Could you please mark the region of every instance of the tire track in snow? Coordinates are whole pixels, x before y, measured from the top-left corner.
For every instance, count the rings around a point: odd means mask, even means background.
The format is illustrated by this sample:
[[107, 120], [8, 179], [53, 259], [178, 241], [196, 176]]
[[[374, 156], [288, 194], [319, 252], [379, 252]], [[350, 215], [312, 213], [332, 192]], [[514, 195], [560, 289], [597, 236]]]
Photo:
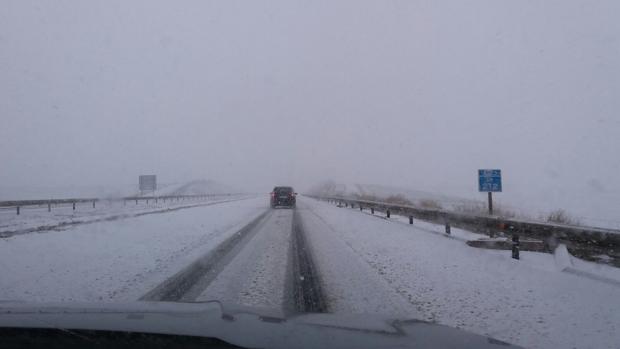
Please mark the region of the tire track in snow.
[[318, 270], [315, 265], [310, 247], [309, 248], [299, 213], [295, 210], [293, 218], [293, 235], [292, 252], [293, 256], [292, 265], [293, 280], [292, 284], [296, 311], [304, 313], [312, 312], [319, 313], [328, 312], [328, 306], [318, 274]]
[[324, 312], [328, 309], [311, 252], [307, 245], [305, 233], [298, 214], [295, 210], [272, 210], [265, 212], [217, 247], [156, 287], [140, 298], [141, 300], [162, 301], [201, 301], [213, 299], [238, 305], [266, 306], [274, 308], [277, 314]]
[[257, 231], [256, 227], [265, 222], [266, 218], [272, 214], [269, 210], [260, 215], [211, 251], [174, 275], [141, 297], [140, 300], [155, 301], [193, 301], [242, 249]]

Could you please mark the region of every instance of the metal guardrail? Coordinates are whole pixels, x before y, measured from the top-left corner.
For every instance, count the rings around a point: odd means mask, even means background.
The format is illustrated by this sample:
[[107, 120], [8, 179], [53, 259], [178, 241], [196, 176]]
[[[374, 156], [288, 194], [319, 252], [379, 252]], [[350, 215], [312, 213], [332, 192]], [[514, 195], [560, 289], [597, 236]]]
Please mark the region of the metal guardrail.
[[620, 230], [578, 226], [528, 221], [496, 216], [468, 214], [438, 209], [429, 209], [406, 205], [402, 205], [376, 201], [360, 200], [352, 198], [333, 196], [321, 196], [305, 195], [316, 199], [332, 201], [345, 205], [364, 208], [398, 214], [402, 214], [424, 220], [442, 224], [449, 224], [482, 233], [491, 235], [495, 232], [500, 230], [542, 240], [552, 249], [560, 242], [567, 242], [571, 244], [587, 245], [607, 250], [617, 254], [620, 246]]
[[13, 208], [16, 210], [16, 214], [19, 215], [21, 208], [34, 206], [43, 207], [47, 206], [48, 211], [51, 211], [52, 205], [72, 204], [74, 211], [76, 208], [76, 203], [92, 203], [92, 207], [95, 208], [97, 202], [105, 201], [108, 202], [123, 202], [125, 205], [129, 202], [135, 201], [136, 206], [140, 202], [145, 202], [154, 201], [155, 203], [164, 202], [175, 202], [180, 201], [206, 199], [212, 197], [230, 196], [236, 194], [207, 194], [205, 195], [177, 195], [155, 196], [133, 196], [118, 198], [71, 198], [59, 199], [37, 200], [20, 200], [0, 201], [0, 208], [8, 209]]

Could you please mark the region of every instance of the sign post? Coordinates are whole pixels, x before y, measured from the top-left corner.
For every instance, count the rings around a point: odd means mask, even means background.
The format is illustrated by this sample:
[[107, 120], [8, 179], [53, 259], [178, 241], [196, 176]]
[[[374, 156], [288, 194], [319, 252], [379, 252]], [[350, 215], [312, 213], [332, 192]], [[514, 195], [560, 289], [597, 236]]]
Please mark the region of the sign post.
[[489, 215], [492, 215], [493, 213], [492, 195], [492, 192], [488, 192], [488, 205]]
[[479, 192], [488, 192], [488, 204], [489, 214], [493, 215], [492, 192], [502, 192], [501, 169], [478, 169], [479, 187]]

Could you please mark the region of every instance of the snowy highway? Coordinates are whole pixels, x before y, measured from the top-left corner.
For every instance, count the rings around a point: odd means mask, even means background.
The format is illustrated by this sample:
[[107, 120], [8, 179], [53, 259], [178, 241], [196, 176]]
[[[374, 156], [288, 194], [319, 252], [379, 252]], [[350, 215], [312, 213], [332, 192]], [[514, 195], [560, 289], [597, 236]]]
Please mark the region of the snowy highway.
[[230, 263], [204, 290], [195, 300], [199, 301], [218, 300], [229, 303], [263, 307], [284, 311], [292, 307], [290, 293], [289, 281], [290, 252], [291, 246], [293, 211], [284, 209], [271, 211], [252, 231], [251, 245], [240, 251]]
[[527, 347], [540, 348], [570, 347], [587, 348], [615, 348], [620, 341], [620, 303], [612, 301], [620, 298], [620, 284], [606, 281], [619, 277], [617, 270], [607, 266], [593, 265], [565, 256], [573, 267], [606, 275], [600, 281], [563, 271], [564, 265], [558, 265], [558, 256], [523, 251], [521, 261], [512, 260], [508, 252], [471, 248], [462, 241], [432, 233], [432, 224], [419, 221], [412, 225], [403, 223], [397, 216], [390, 220], [353, 209], [342, 208], [309, 198], [299, 197], [296, 209], [270, 209], [267, 198], [258, 197], [116, 220], [68, 226], [59, 231], [26, 233], [0, 239], [0, 297], [5, 300], [48, 301], [101, 301], [110, 302], [139, 300], [200, 301], [217, 300], [228, 303], [269, 309], [278, 314], [312, 311], [383, 314], [399, 318], [413, 318], [448, 325]]

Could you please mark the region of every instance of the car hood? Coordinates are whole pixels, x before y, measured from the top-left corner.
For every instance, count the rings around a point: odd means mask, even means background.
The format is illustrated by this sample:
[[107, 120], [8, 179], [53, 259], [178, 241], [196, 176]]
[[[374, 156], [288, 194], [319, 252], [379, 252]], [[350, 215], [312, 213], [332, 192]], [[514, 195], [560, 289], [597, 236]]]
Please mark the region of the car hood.
[[25, 328], [47, 328], [136, 332], [198, 336], [216, 338], [238, 346], [257, 348], [403, 348], [517, 348], [509, 344], [483, 336], [469, 333], [458, 329], [417, 320], [402, 320], [373, 315], [302, 314], [283, 317], [271, 314], [269, 310], [222, 304], [218, 302], [190, 303], [137, 301], [128, 303], [46, 303], [0, 302], [0, 327]]

